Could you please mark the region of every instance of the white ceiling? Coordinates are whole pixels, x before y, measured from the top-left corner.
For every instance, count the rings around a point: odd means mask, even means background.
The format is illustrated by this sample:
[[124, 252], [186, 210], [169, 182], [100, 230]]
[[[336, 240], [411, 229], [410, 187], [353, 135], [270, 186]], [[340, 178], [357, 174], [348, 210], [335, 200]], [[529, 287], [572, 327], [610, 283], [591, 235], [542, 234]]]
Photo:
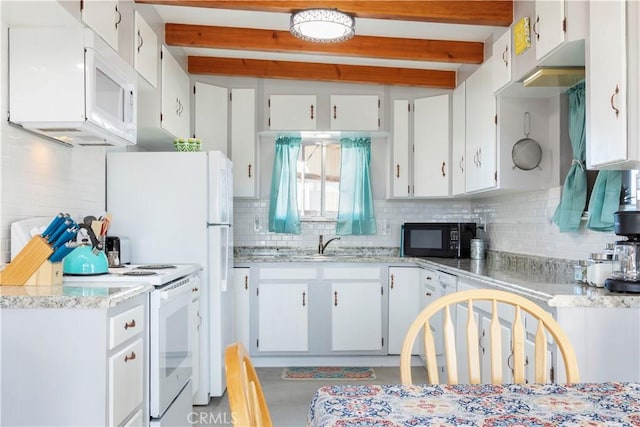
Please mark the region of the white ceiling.
[[[508, 29], [504, 27], [498, 27], [452, 24], [446, 24], [410, 21], [383, 20], [356, 18], [356, 35], [360, 35], [405, 38], [483, 42], [488, 41], [489, 44]], [[165, 23], [221, 26], [278, 30], [288, 30], [290, 14], [286, 13], [261, 12], [193, 7], [155, 5], [153, 7]], [[370, 58], [342, 57], [338, 56], [247, 51], [198, 48], [184, 48], [185, 54], [196, 56], [211, 56], [227, 58], [238, 58], [293, 61], [396, 67], [405, 68], [448, 70], [458, 70], [462, 64], [418, 61], [376, 59]]]

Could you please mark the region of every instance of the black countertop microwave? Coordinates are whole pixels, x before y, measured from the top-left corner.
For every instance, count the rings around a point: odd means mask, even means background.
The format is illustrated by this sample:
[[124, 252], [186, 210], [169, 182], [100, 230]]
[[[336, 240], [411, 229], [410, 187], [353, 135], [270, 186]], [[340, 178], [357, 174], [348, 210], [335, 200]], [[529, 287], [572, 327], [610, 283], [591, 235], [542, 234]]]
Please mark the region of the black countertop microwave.
[[470, 258], [470, 242], [476, 235], [476, 223], [443, 223], [434, 222], [432, 223], [406, 223], [402, 225], [401, 232], [401, 256], [416, 257]]

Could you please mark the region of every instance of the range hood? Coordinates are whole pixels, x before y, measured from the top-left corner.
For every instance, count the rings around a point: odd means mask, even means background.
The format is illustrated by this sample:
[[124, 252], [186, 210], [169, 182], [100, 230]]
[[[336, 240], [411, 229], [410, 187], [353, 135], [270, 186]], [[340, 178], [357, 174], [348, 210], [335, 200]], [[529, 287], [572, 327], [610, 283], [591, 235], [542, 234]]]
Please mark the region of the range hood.
[[585, 66], [559, 67], [538, 67], [528, 75], [524, 77], [522, 81], [524, 87], [570, 87], [585, 79]]

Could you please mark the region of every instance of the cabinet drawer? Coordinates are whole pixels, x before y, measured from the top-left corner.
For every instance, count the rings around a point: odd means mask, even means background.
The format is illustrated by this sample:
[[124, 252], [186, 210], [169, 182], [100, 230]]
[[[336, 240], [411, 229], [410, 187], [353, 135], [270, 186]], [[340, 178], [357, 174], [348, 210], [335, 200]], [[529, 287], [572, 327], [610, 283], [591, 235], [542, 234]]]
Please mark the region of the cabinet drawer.
[[112, 349], [124, 342], [128, 339], [142, 332], [145, 326], [144, 317], [144, 307], [141, 305], [114, 316], [110, 320], [110, 349]]
[[326, 279], [369, 280], [378, 280], [381, 278], [380, 267], [326, 267], [324, 270], [324, 278]]
[[314, 279], [318, 277], [318, 269], [313, 267], [303, 268], [291, 268], [287, 269], [279, 267], [277, 268], [260, 268], [259, 273], [260, 279], [276, 280], [285, 279]]
[[144, 365], [143, 340], [139, 339], [130, 345], [118, 352], [109, 358], [109, 425], [119, 425], [138, 407], [142, 404], [144, 383], [143, 379]]

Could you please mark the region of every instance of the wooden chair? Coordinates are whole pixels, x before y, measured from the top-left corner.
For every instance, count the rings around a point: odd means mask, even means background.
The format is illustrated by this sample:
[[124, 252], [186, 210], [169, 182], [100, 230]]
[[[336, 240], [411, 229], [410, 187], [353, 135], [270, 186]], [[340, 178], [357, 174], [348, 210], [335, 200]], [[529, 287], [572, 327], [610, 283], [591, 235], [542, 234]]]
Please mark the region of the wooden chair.
[[271, 427], [272, 423], [269, 412], [257, 374], [253, 366], [247, 351], [241, 343], [234, 343], [225, 349], [225, 368], [227, 384], [227, 392], [233, 425], [244, 427]]
[[[491, 384], [503, 384], [503, 351], [508, 351], [508, 364], [513, 374], [513, 383], [525, 383], [525, 364], [529, 362], [525, 357], [525, 328], [523, 324], [523, 310], [538, 321], [534, 341], [535, 347], [535, 379], [529, 382], [541, 383], [554, 382], [548, 366], [547, 353], [548, 339], [546, 332], [550, 333], [562, 357], [566, 373], [566, 380], [570, 383], [579, 382], [579, 373], [575, 353], [569, 339], [549, 313], [533, 302], [521, 296], [503, 291], [487, 289], [474, 289], [445, 295], [427, 306], [412, 323], [405, 337], [400, 356], [401, 378], [402, 384], [412, 384], [411, 365], [412, 350], [419, 332], [423, 330], [424, 354], [429, 384], [440, 384], [433, 328], [442, 327], [443, 331], [441, 362], [446, 364], [447, 384], [457, 384], [459, 380], [456, 349], [456, 329], [458, 333], [457, 342], [460, 347], [466, 346], [469, 380], [470, 384], [479, 384], [481, 380], [481, 352], [490, 351], [485, 357], [490, 357]], [[453, 324], [451, 309], [460, 312], [455, 306], [462, 304], [467, 313], [474, 313], [474, 301], [485, 308], [490, 307], [490, 320], [485, 319], [485, 331], [489, 338], [487, 349], [480, 349], [479, 329], [475, 315], [461, 316], [458, 322], [466, 321], [465, 325], [459, 323], [457, 329]], [[498, 316], [499, 306], [502, 311], [509, 309], [514, 312], [511, 334], [511, 349], [502, 349], [504, 319], [502, 324]], [[429, 324], [429, 320], [442, 313], [442, 325]], [[481, 337], [485, 346], [487, 337]], [[503, 305], [511, 306], [504, 309]]]

